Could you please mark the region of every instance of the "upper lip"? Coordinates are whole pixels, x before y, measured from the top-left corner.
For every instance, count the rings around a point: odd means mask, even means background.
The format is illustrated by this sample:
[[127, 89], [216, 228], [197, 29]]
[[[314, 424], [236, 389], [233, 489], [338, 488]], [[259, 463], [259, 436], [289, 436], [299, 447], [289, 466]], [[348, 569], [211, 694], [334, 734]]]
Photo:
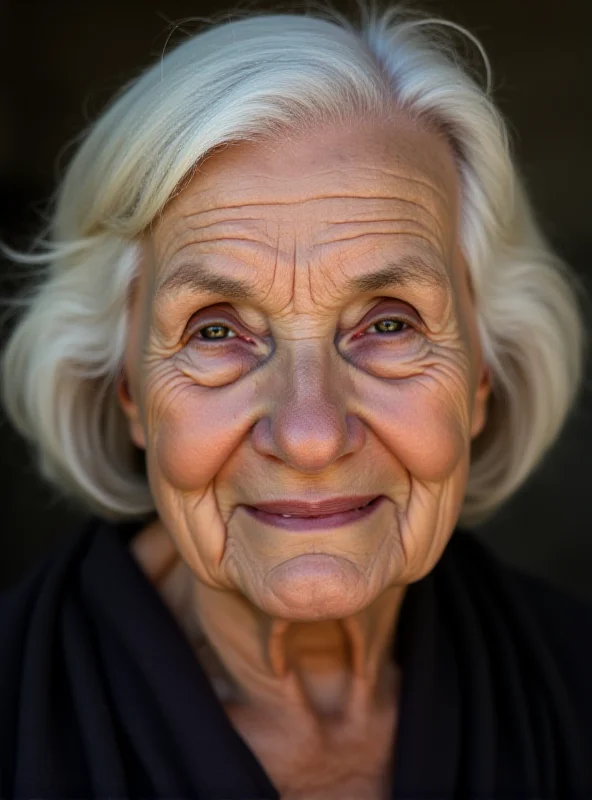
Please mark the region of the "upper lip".
[[379, 495], [355, 495], [357, 496], [337, 497], [314, 501], [282, 500], [256, 503], [252, 507], [271, 514], [281, 514], [305, 517], [322, 516], [353, 510], [365, 505], [375, 499]]

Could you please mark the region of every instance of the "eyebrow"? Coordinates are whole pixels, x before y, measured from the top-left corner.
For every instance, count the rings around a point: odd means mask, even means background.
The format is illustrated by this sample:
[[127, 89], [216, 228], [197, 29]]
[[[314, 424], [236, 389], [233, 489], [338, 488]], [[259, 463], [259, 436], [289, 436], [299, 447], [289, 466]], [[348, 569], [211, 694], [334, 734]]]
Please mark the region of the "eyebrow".
[[413, 256], [409, 255], [401, 257], [378, 270], [350, 280], [347, 284], [349, 290], [361, 292], [374, 291], [393, 286], [402, 286], [415, 283], [434, 287], [443, 290], [448, 290], [450, 286], [450, 281], [443, 267], [439, 267], [420, 256]]
[[[351, 292], [361, 292], [376, 291], [384, 288], [409, 285], [414, 283], [446, 290], [450, 288], [450, 283], [444, 269], [417, 255], [409, 256], [402, 257], [377, 270], [349, 280], [345, 287]], [[158, 287], [155, 293], [155, 302], [167, 300], [169, 296], [184, 292], [193, 293], [204, 292], [227, 297], [231, 299], [252, 299], [253, 293], [247, 282], [232, 277], [216, 274], [200, 264], [185, 262], [167, 277]]]

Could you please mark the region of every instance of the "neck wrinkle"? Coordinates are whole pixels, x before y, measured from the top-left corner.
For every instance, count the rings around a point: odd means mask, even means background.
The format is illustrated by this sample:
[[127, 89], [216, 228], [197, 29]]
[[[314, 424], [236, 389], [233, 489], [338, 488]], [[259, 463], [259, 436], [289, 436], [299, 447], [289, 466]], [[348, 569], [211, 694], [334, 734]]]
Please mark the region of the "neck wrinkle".
[[[241, 695], [254, 706], [294, 701], [294, 677], [303, 695], [310, 692], [316, 677], [322, 684], [334, 671], [336, 684], [347, 677], [348, 695], [343, 701], [344, 711], [350, 700], [349, 696], [355, 694], [355, 704], [361, 707], [376, 706], [393, 684], [393, 672], [396, 668], [392, 654], [392, 645], [405, 587], [389, 587], [373, 604], [355, 616], [333, 621], [343, 631], [346, 647], [330, 646], [324, 654], [315, 635], [316, 622], [306, 623], [268, 617], [237, 593], [214, 590], [195, 580], [194, 605], [200, 629]], [[311, 652], [314, 659], [327, 657], [328, 669], [317, 672], [305, 669], [310, 662]], [[300, 647], [290, 647], [292, 637], [297, 626]], [[307, 627], [310, 632], [311, 649], [307, 650]], [[303, 696], [300, 700], [308, 706], [310, 701]]]

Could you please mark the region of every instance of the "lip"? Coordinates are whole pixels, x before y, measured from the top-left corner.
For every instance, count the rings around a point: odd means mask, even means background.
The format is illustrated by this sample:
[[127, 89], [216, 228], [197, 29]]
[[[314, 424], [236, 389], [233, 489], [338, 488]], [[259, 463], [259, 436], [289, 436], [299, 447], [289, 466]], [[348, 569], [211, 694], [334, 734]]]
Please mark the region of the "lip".
[[261, 503], [256, 506], [244, 506], [245, 510], [253, 517], [264, 524], [291, 531], [321, 530], [338, 527], [359, 521], [371, 516], [384, 499], [384, 496], [366, 495], [335, 498], [331, 498], [324, 501], [309, 502], [290, 500]]
[[341, 512], [350, 511], [361, 507], [376, 499], [377, 495], [366, 495], [344, 496], [315, 501], [303, 501], [287, 499], [278, 501], [262, 502], [250, 507], [272, 514], [288, 514], [300, 517], [311, 517], [326, 516]]

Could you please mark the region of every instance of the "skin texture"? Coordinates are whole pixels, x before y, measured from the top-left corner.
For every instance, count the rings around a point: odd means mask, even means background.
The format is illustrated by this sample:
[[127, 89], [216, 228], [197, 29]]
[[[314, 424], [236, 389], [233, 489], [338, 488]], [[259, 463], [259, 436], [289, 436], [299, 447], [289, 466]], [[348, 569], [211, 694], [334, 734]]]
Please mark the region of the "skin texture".
[[[490, 385], [480, 349], [468, 271], [458, 243], [459, 181], [452, 152], [444, 139], [401, 117], [387, 122], [368, 121], [268, 143], [235, 144], [209, 157], [144, 236], [142, 270], [130, 302], [130, 330], [119, 396], [135, 444], [143, 449], [159, 519], [134, 538], [132, 551], [197, 648], [208, 642], [212, 680], [223, 675], [235, 694], [225, 705], [229, 716], [286, 798], [382, 797], [390, 776], [401, 674], [390, 653], [405, 589], [434, 568], [455, 526], [466, 487], [471, 441], [483, 428]], [[382, 495], [387, 499], [367, 518], [337, 528], [296, 533], [263, 524], [244, 510], [260, 502], [290, 499], [313, 501], [353, 495]], [[395, 261], [421, 259], [441, 278], [439, 283], [412, 275], [388, 288], [351, 290], [350, 282]], [[181, 289], [163, 296], [158, 289], [182, 265], [189, 274], [207, 273], [242, 281], [252, 295], [241, 299], [222, 281], [217, 292]], [[396, 320], [397, 330], [385, 333], [372, 326], [382, 320]], [[215, 323], [219, 338], [207, 340]]]

